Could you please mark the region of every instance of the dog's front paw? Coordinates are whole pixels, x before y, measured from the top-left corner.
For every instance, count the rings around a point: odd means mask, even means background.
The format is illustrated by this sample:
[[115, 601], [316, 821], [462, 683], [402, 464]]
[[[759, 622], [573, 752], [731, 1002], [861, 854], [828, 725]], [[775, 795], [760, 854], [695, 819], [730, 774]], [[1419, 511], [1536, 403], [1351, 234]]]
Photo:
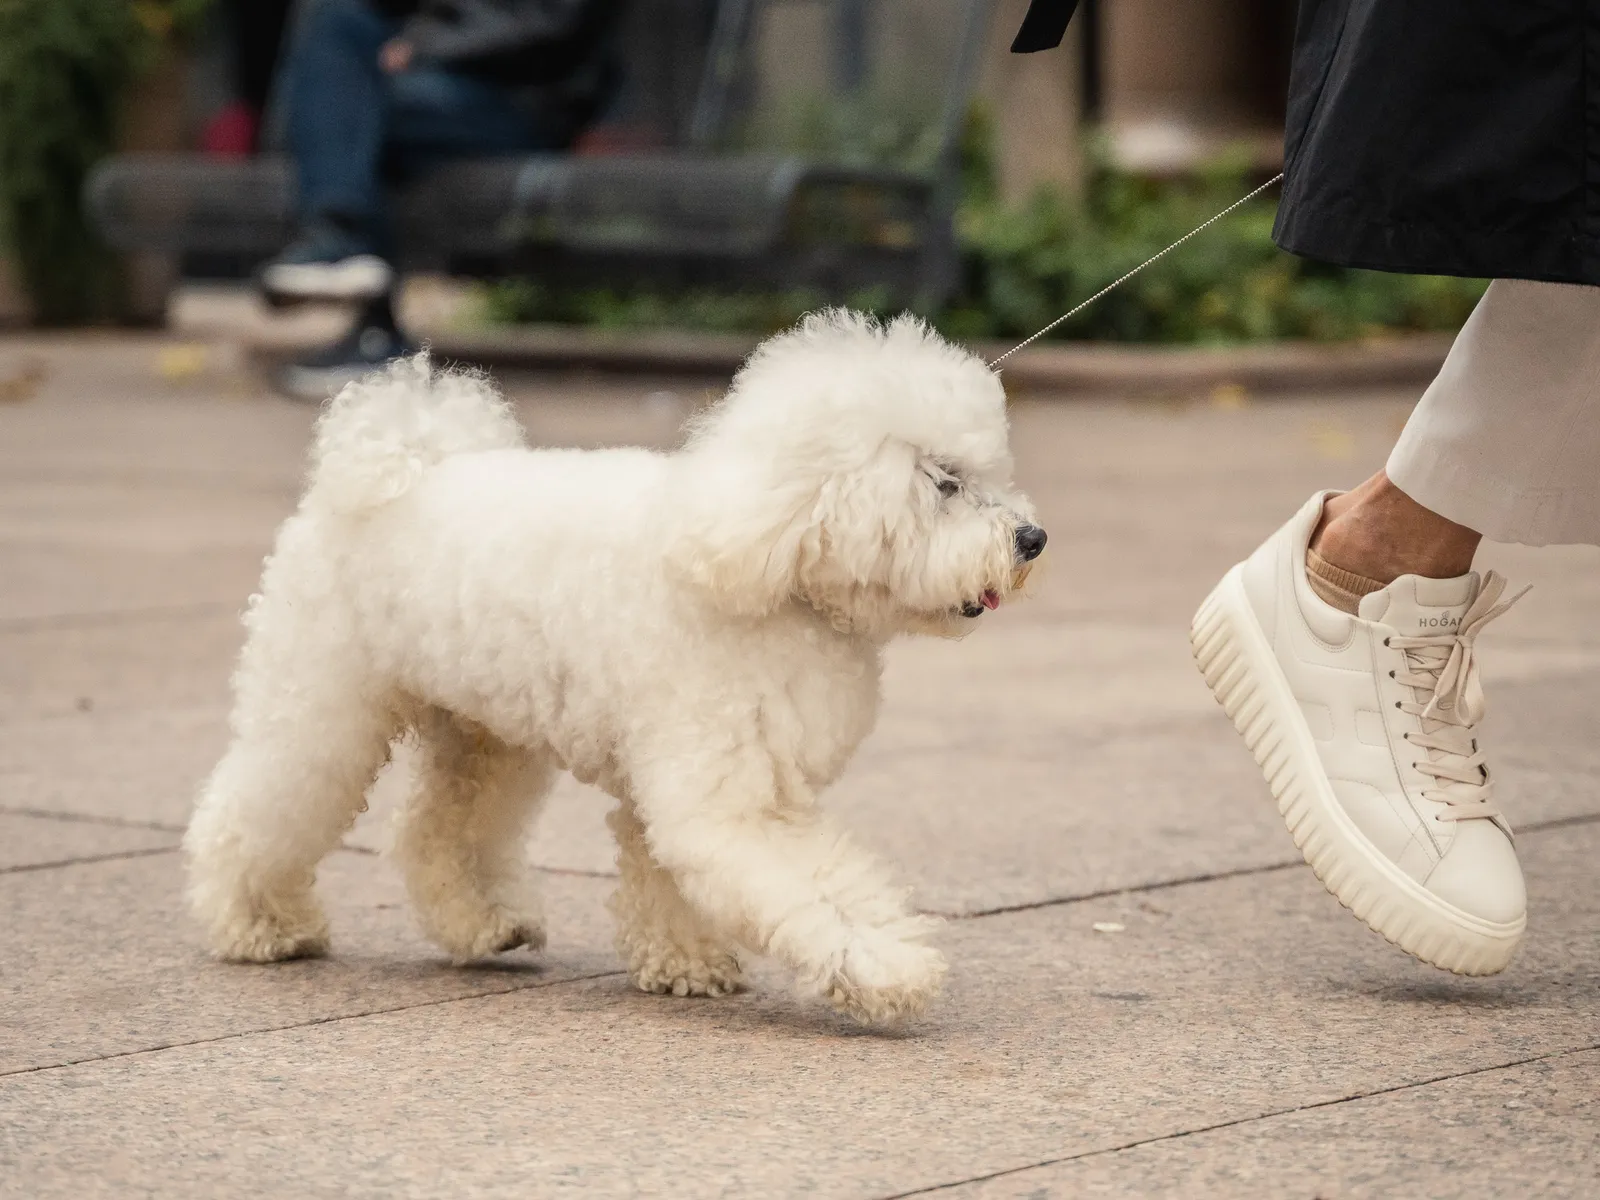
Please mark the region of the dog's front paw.
[[744, 987], [742, 972], [736, 957], [729, 953], [716, 953], [701, 957], [691, 956], [673, 945], [634, 955], [628, 974], [634, 985], [642, 991], [654, 994], [669, 994], [680, 997], [692, 996], [715, 997], [733, 994]]
[[823, 988], [827, 1001], [865, 1025], [894, 1025], [921, 1015], [939, 992], [948, 966], [943, 954], [917, 939], [928, 931], [928, 925], [908, 923], [906, 934], [883, 929], [863, 931], [848, 942], [841, 962]]

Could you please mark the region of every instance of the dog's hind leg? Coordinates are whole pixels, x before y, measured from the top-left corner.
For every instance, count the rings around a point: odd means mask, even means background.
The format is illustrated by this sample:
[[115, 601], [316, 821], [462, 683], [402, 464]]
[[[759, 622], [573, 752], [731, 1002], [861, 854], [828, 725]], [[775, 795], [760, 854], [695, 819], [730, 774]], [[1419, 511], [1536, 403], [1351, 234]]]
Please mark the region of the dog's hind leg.
[[227, 960], [265, 962], [326, 953], [330, 941], [326, 919], [313, 894], [316, 867], [348, 829], [363, 806], [365, 792], [385, 760], [399, 721], [392, 709], [375, 699], [358, 665], [344, 661], [328, 646], [312, 656], [254, 643], [247, 648], [239, 671], [233, 742], [205, 785], [185, 838], [191, 904], [217, 954]]
[[527, 831], [554, 779], [554, 766], [544, 755], [505, 743], [474, 724], [441, 709], [428, 708], [417, 721], [416, 774], [393, 847], [420, 922], [428, 936], [461, 962], [520, 947], [542, 948], [546, 939], [542, 901], [524, 849]]
[[645, 992], [717, 997], [738, 990], [742, 984], [741, 970], [732, 943], [722, 937], [684, 900], [672, 876], [651, 857], [643, 826], [630, 803], [625, 802], [607, 815], [607, 823], [617, 840], [621, 881], [607, 904], [617, 921], [616, 947], [634, 984]]

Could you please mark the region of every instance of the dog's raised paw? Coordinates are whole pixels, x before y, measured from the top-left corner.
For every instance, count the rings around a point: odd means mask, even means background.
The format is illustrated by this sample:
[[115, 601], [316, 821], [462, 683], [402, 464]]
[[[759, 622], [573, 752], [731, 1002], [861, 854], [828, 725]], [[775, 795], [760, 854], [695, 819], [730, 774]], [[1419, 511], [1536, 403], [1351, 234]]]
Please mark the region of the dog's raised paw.
[[449, 948], [456, 962], [464, 964], [525, 947], [534, 952], [544, 949], [548, 938], [543, 922], [531, 917], [517, 915], [498, 909], [489, 912], [473, 930], [435, 931], [437, 938]]
[[544, 928], [531, 924], [516, 924], [499, 935], [496, 941], [487, 948], [490, 953], [502, 953], [524, 947], [534, 951], [542, 950], [546, 946], [547, 936]]
[[904, 940], [877, 931], [851, 942], [841, 966], [823, 990], [828, 1002], [865, 1025], [894, 1026], [922, 1014], [940, 990], [948, 965], [941, 952], [916, 940]]

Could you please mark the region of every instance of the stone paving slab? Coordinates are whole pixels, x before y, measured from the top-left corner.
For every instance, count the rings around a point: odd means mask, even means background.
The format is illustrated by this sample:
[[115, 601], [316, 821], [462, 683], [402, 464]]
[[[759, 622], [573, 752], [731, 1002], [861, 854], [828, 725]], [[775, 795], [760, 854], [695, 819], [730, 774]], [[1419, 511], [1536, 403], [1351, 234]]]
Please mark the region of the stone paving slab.
[[180, 839], [177, 833], [145, 828], [134, 828], [83, 821], [65, 821], [58, 818], [0, 811], [0, 874], [159, 851], [174, 848]]
[[318, 889], [330, 915], [336, 954], [329, 959], [260, 966], [218, 963], [207, 956], [182, 901], [181, 857], [176, 852], [81, 864], [50, 871], [0, 873], [0, 910], [8, 915], [0, 930], [0, 1075], [229, 1037], [532, 987], [619, 969], [603, 904], [610, 882], [555, 875], [544, 880], [552, 943], [544, 954], [515, 951], [484, 965], [458, 969], [416, 929], [395, 867], [368, 854], [337, 852], [321, 868]]
[[937, 1192], [954, 1200], [1039, 1200], [1061, 1196], [1126, 1196], [1192, 1198], [1364, 1197], [1425, 1196], [1436, 1199], [1591, 1197], [1600, 1178], [1600, 1113], [1594, 1086], [1600, 1075], [1600, 1051], [1580, 1051], [1359, 1099], [1267, 1117], [1256, 1121], [1110, 1151]]
[[181, 830], [187, 823], [200, 784], [217, 761], [227, 740], [226, 708], [216, 705], [103, 714], [90, 710], [80, 714], [0, 725], [0, 806]]
[[257, 550], [296, 500], [291, 488], [246, 486], [210, 473], [188, 477], [168, 474], [159, 478], [73, 477], [15, 469], [0, 477], [0, 537], [9, 545], [62, 547], [100, 551], [119, 550], [152, 554], [187, 554], [198, 550], [246, 548]]
[[[1224, 569], [1247, 554], [1316, 489], [1354, 485], [1381, 466], [1415, 396], [1381, 393], [1262, 403], [1221, 411], [1205, 402], [1167, 406], [1137, 403], [1064, 404], [1029, 399], [1012, 407], [1018, 472], [1057, 536], [1036, 599], [1018, 609], [1019, 618], [1055, 622], [1065, 615], [1182, 626]], [[1497, 651], [1513, 637], [1555, 640], [1564, 645], [1600, 643], [1600, 631], [1584, 616], [1600, 604], [1600, 547], [1527, 548], [1487, 544], [1480, 562], [1537, 587], [1518, 609], [1498, 623], [1485, 642], [1492, 671]]]
[[15, 723], [93, 712], [103, 715], [200, 706], [225, 707], [228, 701], [228, 681], [243, 638], [240, 616], [248, 596], [223, 601], [205, 601], [127, 615], [120, 620], [66, 617], [11, 622], [0, 626], [0, 731]]
[[[198, 966], [186, 949], [151, 963], [162, 929], [103, 963], [94, 982], [113, 997], [169, 990], [187, 1011], [216, 1008], [214, 1030], [253, 1010], [265, 1032], [0, 1078], [0, 1166], [36, 1195], [267, 1195], [546, 1195], [581, 1188], [592, 1194], [887, 1196], [1351, 1098], [1600, 1047], [1600, 896], [1589, 886], [1600, 824], [1525, 837], [1534, 927], [1512, 970], [1492, 980], [1462, 980], [1423, 968], [1343, 916], [1306, 870], [1278, 871], [953, 923], [942, 937], [953, 963], [949, 998], [905, 1036], [867, 1035], [763, 978], [757, 990], [722, 1002], [641, 996], [614, 975], [347, 1020], [324, 1020], [330, 986], [304, 987], [317, 971], [343, 976], [360, 1012], [427, 964], [397, 961], [390, 917], [346, 935], [334, 961], [247, 973]], [[1467, 1122], [1493, 1121], [1509, 1094], [1489, 1084], [1455, 1113]], [[47, 1037], [75, 1053], [87, 1043], [71, 1007]], [[312, 1025], [270, 1030], [298, 1008]], [[126, 1015], [104, 1022], [128, 1044]], [[574, 951], [558, 947], [549, 959], [560, 970]]]
[[[49, 373], [34, 398], [0, 407], [7, 436], [0, 439], [0, 468], [8, 477], [138, 481], [209, 480], [222, 487], [294, 491], [303, 466], [308, 434], [316, 415], [315, 407], [267, 401], [260, 385], [232, 375], [168, 381], [158, 374], [155, 346], [142, 362], [125, 342], [101, 346], [76, 340], [43, 353], [10, 351], [15, 358], [44, 357]], [[5, 368], [6, 345], [0, 339], [0, 376]]]
[[6, 549], [8, 573], [0, 582], [0, 620], [8, 623], [57, 624], [66, 620], [177, 610], [192, 611], [201, 604], [236, 611], [256, 588], [261, 572], [263, 553], [257, 549], [212, 549], [178, 554], [109, 547], [92, 551], [45, 546], [11, 546]]

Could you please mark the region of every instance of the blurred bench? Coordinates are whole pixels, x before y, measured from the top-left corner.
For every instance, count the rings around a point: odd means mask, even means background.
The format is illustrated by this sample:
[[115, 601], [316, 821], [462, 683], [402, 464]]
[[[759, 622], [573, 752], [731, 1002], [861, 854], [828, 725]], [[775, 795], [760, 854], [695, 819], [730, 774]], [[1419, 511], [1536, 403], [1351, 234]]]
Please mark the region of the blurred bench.
[[[952, 220], [959, 183], [958, 144], [989, 16], [989, 0], [720, 0], [691, 106], [673, 120], [672, 145], [651, 153], [598, 156], [545, 155], [458, 163], [434, 172], [396, 196], [394, 217], [402, 268], [480, 277], [527, 274], [549, 283], [652, 283], [669, 287], [810, 288], [840, 300], [865, 288], [882, 288], [893, 302], [937, 303], [953, 288], [957, 267]], [[293, 236], [295, 191], [292, 165], [280, 156], [245, 159], [126, 155], [100, 163], [87, 184], [86, 205], [106, 241], [118, 250], [258, 262], [278, 252]], [[659, 24], [664, 0], [640, 6]]]

